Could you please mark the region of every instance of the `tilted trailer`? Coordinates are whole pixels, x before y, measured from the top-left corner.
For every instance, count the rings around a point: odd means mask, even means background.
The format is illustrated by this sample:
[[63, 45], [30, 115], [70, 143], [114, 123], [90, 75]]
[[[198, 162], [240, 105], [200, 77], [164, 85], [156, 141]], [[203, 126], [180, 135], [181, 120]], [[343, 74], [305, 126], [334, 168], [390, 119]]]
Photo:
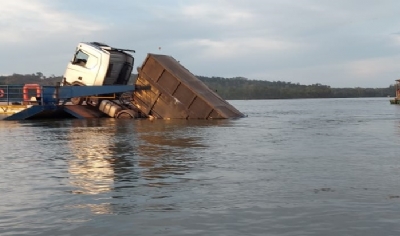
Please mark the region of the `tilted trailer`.
[[134, 92], [134, 98], [133, 103], [143, 114], [161, 119], [210, 119], [233, 118], [240, 118], [245, 116], [208, 87], [175, 59], [173, 57], [165, 55], [149, 54], [139, 69], [136, 84], [139, 87], [149, 86], [151, 90], [138, 90]]

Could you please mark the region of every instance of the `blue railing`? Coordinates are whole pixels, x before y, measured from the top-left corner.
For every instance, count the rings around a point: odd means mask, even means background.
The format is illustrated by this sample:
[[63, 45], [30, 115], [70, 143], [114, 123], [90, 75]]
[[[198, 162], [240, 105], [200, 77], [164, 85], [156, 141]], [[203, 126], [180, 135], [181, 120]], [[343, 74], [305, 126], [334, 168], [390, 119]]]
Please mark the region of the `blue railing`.
[[0, 105], [27, 105], [31, 104], [46, 105], [58, 105], [61, 101], [65, 102], [74, 97], [83, 97], [105, 95], [109, 98], [114, 98], [116, 93], [121, 93], [135, 90], [135, 86], [133, 85], [86, 86], [43, 86], [36, 84], [26, 84], [22, 85], [0, 85]]
[[42, 88], [40, 85], [32, 84], [27, 84], [23, 85], [0, 85], [0, 103], [4, 105], [4, 104], [9, 105], [23, 105], [37, 103], [36, 98], [41, 98], [42, 96]]

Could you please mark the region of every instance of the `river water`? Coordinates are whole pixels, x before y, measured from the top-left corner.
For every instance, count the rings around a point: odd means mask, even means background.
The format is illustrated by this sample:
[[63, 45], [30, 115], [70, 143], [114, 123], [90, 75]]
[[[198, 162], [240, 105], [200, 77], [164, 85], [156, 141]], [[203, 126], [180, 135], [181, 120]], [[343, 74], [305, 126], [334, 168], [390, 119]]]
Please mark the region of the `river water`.
[[0, 235], [267, 235], [400, 235], [400, 106], [390, 105], [388, 98], [362, 98], [358, 99], [329, 99], [228, 101], [249, 117], [235, 120], [197, 121], [176, 120], [164, 121], [99, 119], [84, 120], [26, 121], [20, 122], [0, 121], [0, 195]]

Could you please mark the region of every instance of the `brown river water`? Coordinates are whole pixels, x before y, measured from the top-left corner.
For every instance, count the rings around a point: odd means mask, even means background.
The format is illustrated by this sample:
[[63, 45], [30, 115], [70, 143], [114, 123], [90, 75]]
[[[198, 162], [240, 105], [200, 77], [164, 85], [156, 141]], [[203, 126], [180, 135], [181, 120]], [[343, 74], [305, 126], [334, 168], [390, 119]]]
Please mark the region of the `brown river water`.
[[98, 119], [82, 120], [0, 121], [0, 197], [0, 235], [230, 235], [400, 235], [400, 106], [390, 105], [388, 98], [361, 98], [357, 99], [321, 99], [228, 101], [249, 117], [235, 120], [197, 121], [175, 120], [163, 121]]

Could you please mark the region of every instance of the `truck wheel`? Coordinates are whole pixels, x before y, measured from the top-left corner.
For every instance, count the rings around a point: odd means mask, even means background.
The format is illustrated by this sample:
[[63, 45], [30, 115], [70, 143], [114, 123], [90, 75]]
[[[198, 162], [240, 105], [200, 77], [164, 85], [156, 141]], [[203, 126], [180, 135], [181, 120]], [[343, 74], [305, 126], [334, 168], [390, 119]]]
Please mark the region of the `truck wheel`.
[[115, 117], [115, 118], [122, 119], [132, 119], [136, 117], [135, 114], [135, 112], [131, 110], [122, 110], [116, 114]]
[[88, 97], [86, 100], [86, 104], [89, 105], [93, 106], [98, 108], [99, 107], [102, 100], [97, 98], [92, 98]]
[[72, 104], [77, 105], [82, 105], [82, 104], [84, 100], [84, 98], [80, 97], [74, 97], [70, 99], [72, 103]]
[[[82, 105], [84, 101], [84, 98], [82, 97], [74, 97], [70, 99], [72, 104], [77, 105]], [[78, 84], [77, 84], [72, 85], [75, 86], [82, 86]]]

